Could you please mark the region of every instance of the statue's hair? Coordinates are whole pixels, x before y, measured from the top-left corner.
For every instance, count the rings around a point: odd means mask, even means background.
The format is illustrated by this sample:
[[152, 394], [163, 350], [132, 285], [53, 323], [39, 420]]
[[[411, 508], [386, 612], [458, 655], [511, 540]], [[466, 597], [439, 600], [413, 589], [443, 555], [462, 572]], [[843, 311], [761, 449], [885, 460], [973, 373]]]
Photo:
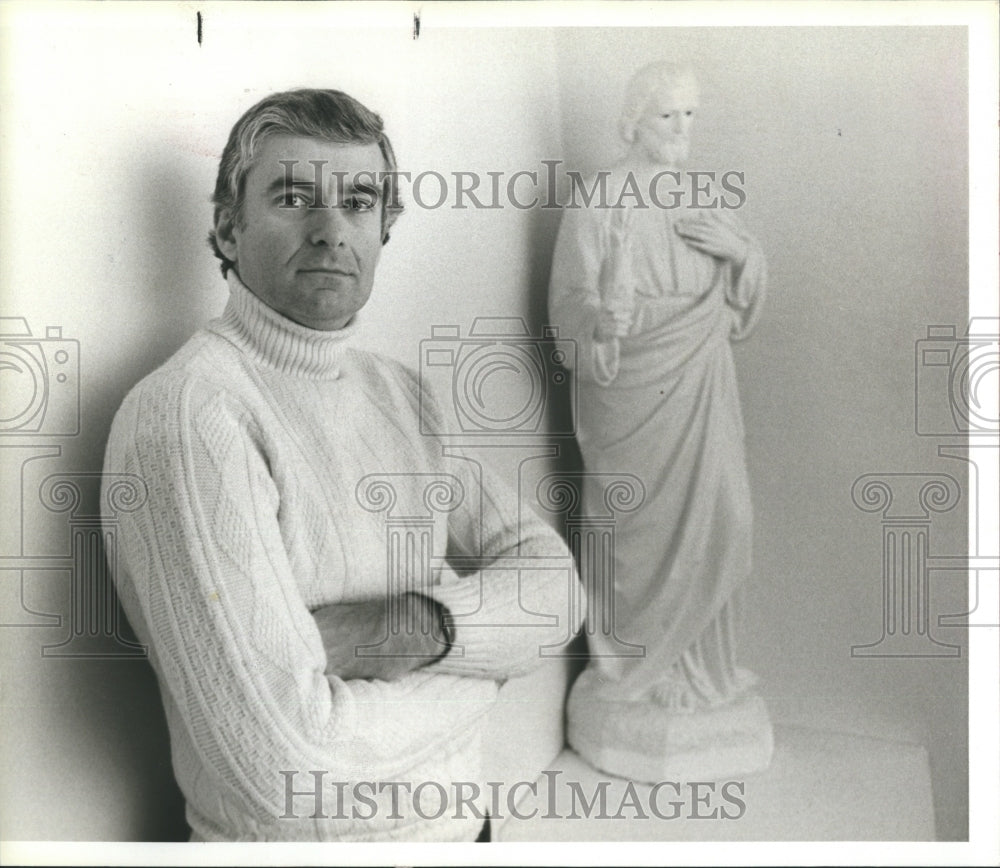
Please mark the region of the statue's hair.
[[622, 111], [619, 122], [619, 132], [623, 140], [630, 144], [634, 141], [636, 124], [646, 109], [651, 98], [660, 91], [668, 87], [689, 87], [696, 96], [698, 92], [698, 84], [693, 72], [689, 67], [671, 62], [654, 62], [640, 69], [632, 78], [627, 87]]
[[[261, 100], [244, 113], [232, 129], [221, 158], [212, 200], [216, 223], [222, 211], [229, 211], [235, 224], [242, 227], [246, 180], [256, 152], [266, 137], [276, 133], [315, 138], [338, 144], [378, 144], [388, 173], [396, 172], [396, 158], [390, 141], [384, 130], [381, 117], [347, 94], [336, 90], [303, 88], [273, 94]], [[390, 228], [403, 210], [394, 188], [392, 175], [383, 179], [382, 202], [382, 244], [388, 240]], [[214, 228], [207, 238], [215, 256], [221, 260], [221, 269], [224, 276], [235, 264], [222, 253]]]

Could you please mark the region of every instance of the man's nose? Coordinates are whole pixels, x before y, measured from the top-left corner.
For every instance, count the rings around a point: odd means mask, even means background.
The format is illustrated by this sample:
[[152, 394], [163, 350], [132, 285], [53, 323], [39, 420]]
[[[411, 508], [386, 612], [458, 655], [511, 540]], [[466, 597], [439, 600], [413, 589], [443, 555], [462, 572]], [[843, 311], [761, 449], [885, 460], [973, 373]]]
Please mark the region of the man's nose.
[[681, 134], [686, 133], [689, 119], [681, 112], [676, 112], [672, 117], [672, 131], [676, 134]]
[[308, 237], [310, 242], [315, 245], [325, 245], [331, 247], [336, 247], [344, 243], [345, 233], [347, 226], [347, 219], [343, 208], [335, 205], [326, 204], [321, 206], [314, 206], [309, 209], [308, 224]]

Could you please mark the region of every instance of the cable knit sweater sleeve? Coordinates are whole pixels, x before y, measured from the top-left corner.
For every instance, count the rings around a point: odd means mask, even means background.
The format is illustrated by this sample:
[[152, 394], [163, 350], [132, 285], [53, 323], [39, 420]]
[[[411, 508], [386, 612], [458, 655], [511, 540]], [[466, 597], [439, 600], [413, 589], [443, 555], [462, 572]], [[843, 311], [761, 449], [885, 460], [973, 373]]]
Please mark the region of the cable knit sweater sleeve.
[[[581, 627], [585, 612], [584, 594], [572, 556], [562, 539], [530, 509], [515, 489], [488, 466], [488, 459], [481, 460], [456, 447], [447, 447], [445, 469], [459, 477], [466, 495], [449, 520], [449, 555], [465, 570], [441, 569], [438, 584], [429, 589], [429, 595], [446, 607], [454, 635], [451, 651], [431, 667], [434, 671], [501, 680], [529, 672], [573, 637]], [[426, 428], [436, 431], [445, 429], [440, 403], [425, 385], [419, 402]], [[411, 391], [420, 388], [413, 378]], [[436, 441], [431, 448], [442, 449]]]
[[[583, 592], [571, 556], [559, 537], [522, 503], [520, 516], [516, 494], [484, 467], [481, 512], [471, 506], [457, 510], [451, 523], [453, 545], [473, 561], [485, 565], [464, 575], [449, 569], [442, 571], [440, 583], [431, 589], [431, 595], [448, 609], [454, 629], [453, 648], [434, 668], [438, 671], [503, 680], [529, 672], [573, 637], [583, 622]], [[516, 566], [511, 562], [515, 557], [531, 565]]]
[[[493, 697], [481, 680], [422, 671], [394, 683], [341, 680], [324, 674], [326, 661], [320, 635], [295, 583], [277, 520], [279, 500], [252, 415], [221, 386], [174, 368], [153, 375], [130, 394], [115, 420], [105, 461], [108, 470], [135, 474], [144, 481], [149, 495], [143, 508], [121, 515], [116, 581], [132, 625], [150, 651], [170, 713], [178, 715], [208, 778], [201, 784], [220, 795], [214, 821], [227, 826], [233, 836], [254, 836], [254, 827], [274, 822], [286, 806], [283, 770], [325, 769], [341, 780], [389, 778], [429, 756], [441, 753], [482, 715]], [[442, 726], [441, 707], [447, 707], [449, 725]]]

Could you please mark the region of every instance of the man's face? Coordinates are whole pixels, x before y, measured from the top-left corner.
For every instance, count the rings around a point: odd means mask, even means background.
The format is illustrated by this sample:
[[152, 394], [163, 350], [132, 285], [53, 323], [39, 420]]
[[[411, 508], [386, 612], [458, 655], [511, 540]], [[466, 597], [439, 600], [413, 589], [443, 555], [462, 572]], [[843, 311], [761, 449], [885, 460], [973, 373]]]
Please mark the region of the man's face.
[[375, 180], [386, 168], [378, 144], [339, 144], [313, 138], [276, 134], [266, 138], [256, 154], [246, 180], [243, 215], [239, 225], [230, 224], [228, 215], [221, 215], [216, 227], [221, 251], [236, 263], [236, 272], [247, 287], [273, 309], [301, 325], [320, 330], [336, 330], [344, 327], [369, 299], [381, 247], [381, 193]]
[[690, 129], [698, 102], [697, 95], [691, 86], [681, 83], [663, 89], [651, 98], [636, 125], [636, 141], [646, 158], [653, 162], [673, 166], [683, 162], [688, 157]]

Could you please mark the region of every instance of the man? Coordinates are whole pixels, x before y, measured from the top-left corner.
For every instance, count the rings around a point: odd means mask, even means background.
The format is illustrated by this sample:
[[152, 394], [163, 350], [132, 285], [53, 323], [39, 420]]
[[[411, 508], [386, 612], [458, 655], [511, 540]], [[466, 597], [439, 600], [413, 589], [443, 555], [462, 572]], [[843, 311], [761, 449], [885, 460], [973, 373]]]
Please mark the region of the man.
[[[391, 186], [396, 160], [379, 116], [337, 90], [299, 90], [269, 96], [239, 119], [223, 152], [215, 194], [215, 228], [209, 237], [231, 289], [227, 309], [129, 394], [116, 417], [107, 449], [105, 472], [135, 474], [148, 488], [145, 504], [121, 520], [115, 582], [130, 621], [149, 652], [164, 698], [176, 775], [185, 796], [193, 840], [475, 840], [484, 827], [483, 810], [451, 802], [459, 783], [468, 797], [479, 778], [483, 723], [501, 682], [536, 665], [540, 646], [556, 644], [580, 626], [569, 602], [575, 575], [560, 539], [538, 519], [521, 513], [514, 495], [469, 461], [444, 457], [440, 441], [421, 434], [420, 413], [440, 413], [408, 368], [353, 346], [356, 315], [369, 298], [382, 245], [401, 209]], [[432, 515], [433, 533], [421, 539], [432, 551], [395, 553], [387, 549], [386, 512], [396, 503], [402, 513]], [[561, 581], [509, 568], [513, 557], [549, 558], [569, 569]], [[474, 565], [502, 558], [507, 569], [468, 569]], [[451, 569], [443, 555], [464, 558], [464, 573]]]

